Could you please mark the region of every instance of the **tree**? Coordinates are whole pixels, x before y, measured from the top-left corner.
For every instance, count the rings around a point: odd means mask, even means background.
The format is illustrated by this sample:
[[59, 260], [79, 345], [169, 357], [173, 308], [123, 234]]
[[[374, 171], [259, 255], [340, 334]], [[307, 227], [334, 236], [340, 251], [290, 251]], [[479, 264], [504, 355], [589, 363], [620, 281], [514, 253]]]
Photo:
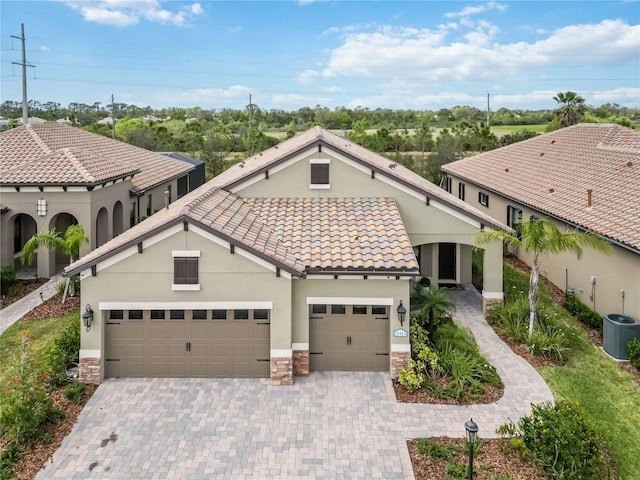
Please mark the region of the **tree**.
[[[21, 261], [23, 265], [31, 263], [35, 253], [38, 248], [42, 247], [69, 255], [70, 259], [69, 264], [73, 263], [79, 256], [80, 246], [84, 243], [89, 242], [82, 225], [70, 225], [62, 236], [53, 229], [38, 233], [32, 236], [25, 244], [22, 250]], [[73, 296], [73, 282], [71, 282], [72, 291], [70, 291]]]
[[513, 234], [503, 231], [496, 231], [480, 230], [476, 235], [476, 241], [480, 244], [484, 244], [499, 240], [504, 242], [508, 246], [521, 250], [531, 255], [532, 259], [529, 288], [529, 337], [532, 336], [535, 321], [537, 317], [537, 307], [539, 276], [539, 259], [541, 255], [554, 255], [565, 252], [574, 252], [579, 259], [582, 255], [584, 247], [589, 247], [602, 252], [608, 253], [612, 247], [601, 236], [586, 232], [580, 232], [576, 230], [566, 232], [562, 232], [550, 221], [546, 219], [523, 219], [517, 229], [517, 233]]
[[565, 94], [561, 92], [552, 98], [562, 106], [553, 112], [559, 120], [562, 127], [566, 127], [572, 125], [577, 124], [585, 111], [585, 99], [581, 97], [576, 93], [568, 90]]

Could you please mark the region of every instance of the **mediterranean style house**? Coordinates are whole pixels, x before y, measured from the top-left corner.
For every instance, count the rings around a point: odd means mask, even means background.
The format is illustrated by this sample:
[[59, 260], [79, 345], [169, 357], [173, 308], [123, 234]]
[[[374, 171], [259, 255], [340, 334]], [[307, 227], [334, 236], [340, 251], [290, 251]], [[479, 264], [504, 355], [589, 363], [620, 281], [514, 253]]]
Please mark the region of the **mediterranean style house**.
[[[447, 189], [463, 200], [515, 228], [522, 218], [545, 217], [553, 221], [564, 230], [575, 229], [599, 234], [611, 243], [614, 252], [609, 255], [586, 249], [580, 260], [568, 253], [541, 258], [541, 273], [559, 287], [574, 292], [581, 301], [602, 314], [621, 313], [640, 319], [640, 131], [612, 124], [579, 124], [445, 165], [443, 169], [447, 175]], [[519, 254], [526, 262], [527, 256]]]
[[[390, 371], [395, 378], [410, 356], [408, 313], [412, 280], [423, 276], [433, 283], [470, 284], [473, 240], [478, 229], [504, 229], [508, 227], [394, 162], [320, 128], [314, 128], [235, 165], [212, 180], [80, 259], [65, 270], [66, 275], [80, 274], [86, 329], [82, 330], [80, 360], [81, 378], [96, 384], [106, 377], [267, 377], [276, 385], [292, 384], [295, 376], [323, 370]], [[483, 247], [485, 304], [502, 300], [502, 246], [497, 243]]]
[[[22, 126], [0, 133], [0, 232], [0, 261], [20, 271], [23, 267], [19, 261], [23, 245], [36, 233], [52, 229], [63, 235], [68, 225], [81, 224], [91, 242], [81, 247], [81, 256], [127, 230], [139, 221], [202, 184], [204, 179], [190, 185], [191, 172], [199, 166], [186, 161], [146, 150], [63, 124], [48, 123]], [[69, 257], [40, 248], [32, 267], [32, 275], [47, 278], [61, 271], [69, 262]]]

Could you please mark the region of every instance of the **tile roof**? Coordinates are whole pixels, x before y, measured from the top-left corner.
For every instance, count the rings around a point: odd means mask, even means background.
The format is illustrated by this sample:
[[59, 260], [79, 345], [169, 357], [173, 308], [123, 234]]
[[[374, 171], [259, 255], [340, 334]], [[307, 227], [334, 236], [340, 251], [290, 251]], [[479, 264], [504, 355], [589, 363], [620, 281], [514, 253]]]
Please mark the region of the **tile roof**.
[[508, 230], [507, 226], [480, 210], [461, 200], [407, 168], [346, 139], [340, 137], [320, 127], [315, 127], [300, 134], [256, 155], [234, 165], [211, 180], [212, 184], [225, 189], [230, 188], [244, 181], [253, 175], [261, 173], [288, 159], [305, 148], [319, 144], [323, 144], [336, 150], [354, 160], [377, 172], [395, 180], [413, 190], [438, 201], [486, 225], [499, 229]]
[[[65, 185], [77, 183], [86, 184], [96, 184], [112, 178], [120, 178], [135, 174], [132, 180], [132, 189], [136, 194], [165, 181], [185, 174], [194, 168], [193, 165], [153, 152], [67, 125], [49, 123], [45, 124], [23, 126], [0, 133], [0, 182], [4, 184], [42, 184]], [[47, 169], [46, 173], [38, 173], [39, 169]]]
[[[443, 167], [444, 171], [536, 209], [602, 235], [640, 251], [640, 131], [611, 124], [579, 124], [448, 164]], [[592, 206], [588, 207], [588, 190], [591, 190]]]
[[262, 221], [271, 227], [282, 243], [296, 259], [313, 271], [320, 270], [413, 271], [418, 272], [418, 264], [395, 200], [391, 198], [248, 198], [244, 201]]

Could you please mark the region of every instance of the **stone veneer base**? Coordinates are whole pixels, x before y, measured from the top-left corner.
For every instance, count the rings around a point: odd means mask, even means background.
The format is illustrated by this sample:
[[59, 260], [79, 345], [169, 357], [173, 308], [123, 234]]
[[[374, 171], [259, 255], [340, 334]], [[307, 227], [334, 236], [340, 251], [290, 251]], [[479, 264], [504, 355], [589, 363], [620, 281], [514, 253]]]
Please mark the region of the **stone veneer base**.
[[270, 376], [272, 385], [293, 385], [293, 362], [291, 357], [271, 357], [271, 374]]
[[91, 384], [96, 385], [100, 384], [101, 370], [100, 362], [100, 358], [81, 358], [79, 364], [79, 379], [83, 382], [87, 384]]
[[483, 313], [486, 315], [489, 310], [490, 310], [495, 306], [500, 305], [503, 303], [503, 299], [489, 298], [490, 299], [484, 298], [483, 299]]
[[392, 379], [397, 379], [401, 370], [405, 369], [408, 365], [408, 362], [410, 358], [410, 352], [400, 352], [396, 351], [391, 353], [391, 369], [390, 374]]
[[298, 376], [305, 377], [309, 376], [309, 350], [293, 350], [293, 372], [294, 376]]

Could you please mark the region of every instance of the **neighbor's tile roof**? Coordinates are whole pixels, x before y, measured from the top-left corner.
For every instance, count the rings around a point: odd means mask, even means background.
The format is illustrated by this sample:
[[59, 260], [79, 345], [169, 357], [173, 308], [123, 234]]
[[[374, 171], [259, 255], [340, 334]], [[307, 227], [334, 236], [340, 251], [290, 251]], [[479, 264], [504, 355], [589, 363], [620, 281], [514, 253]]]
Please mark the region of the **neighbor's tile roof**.
[[[194, 168], [193, 165], [156, 153], [74, 127], [53, 123], [23, 126], [0, 133], [0, 181], [4, 184], [43, 184], [66, 185], [77, 183], [86, 184], [97, 184], [113, 178], [120, 178], [135, 174], [132, 180], [132, 190], [137, 193], [163, 182], [185, 174]], [[35, 170], [42, 168], [48, 170], [45, 174], [35, 175]]]
[[243, 201], [251, 207], [251, 211], [265, 223], [270, 226], [289, 252], [312, 271], [319, 270], [418, 271], [418, 264], [395, 200], [391, 198], [248, 198]]
[[[444, 171], [498, 193], [526, 205], [640, 250], [640, 131], [611, 124], [579, 124], [448, 164], [443, 167]], [[592, 190], [592, 207], [587, 207], [588, 189]]]
[[413, 190], [442, 203], [483, 224], [499, 229], [509, 230], [507, 226], [480, 210], [461, 200], [407, 168], [399, 164], [350, 141], [319, 127], [315, 127], [300, 134], [256, 155], [234, 165], [211, 180], [212, 184], [224, 189], [228, 189], [243, 182], [250, 177], [261, 173], [292, 157], [309, 147], [321, 144], [331, 147], [357, 162], [387, 177], [395, 180]]

